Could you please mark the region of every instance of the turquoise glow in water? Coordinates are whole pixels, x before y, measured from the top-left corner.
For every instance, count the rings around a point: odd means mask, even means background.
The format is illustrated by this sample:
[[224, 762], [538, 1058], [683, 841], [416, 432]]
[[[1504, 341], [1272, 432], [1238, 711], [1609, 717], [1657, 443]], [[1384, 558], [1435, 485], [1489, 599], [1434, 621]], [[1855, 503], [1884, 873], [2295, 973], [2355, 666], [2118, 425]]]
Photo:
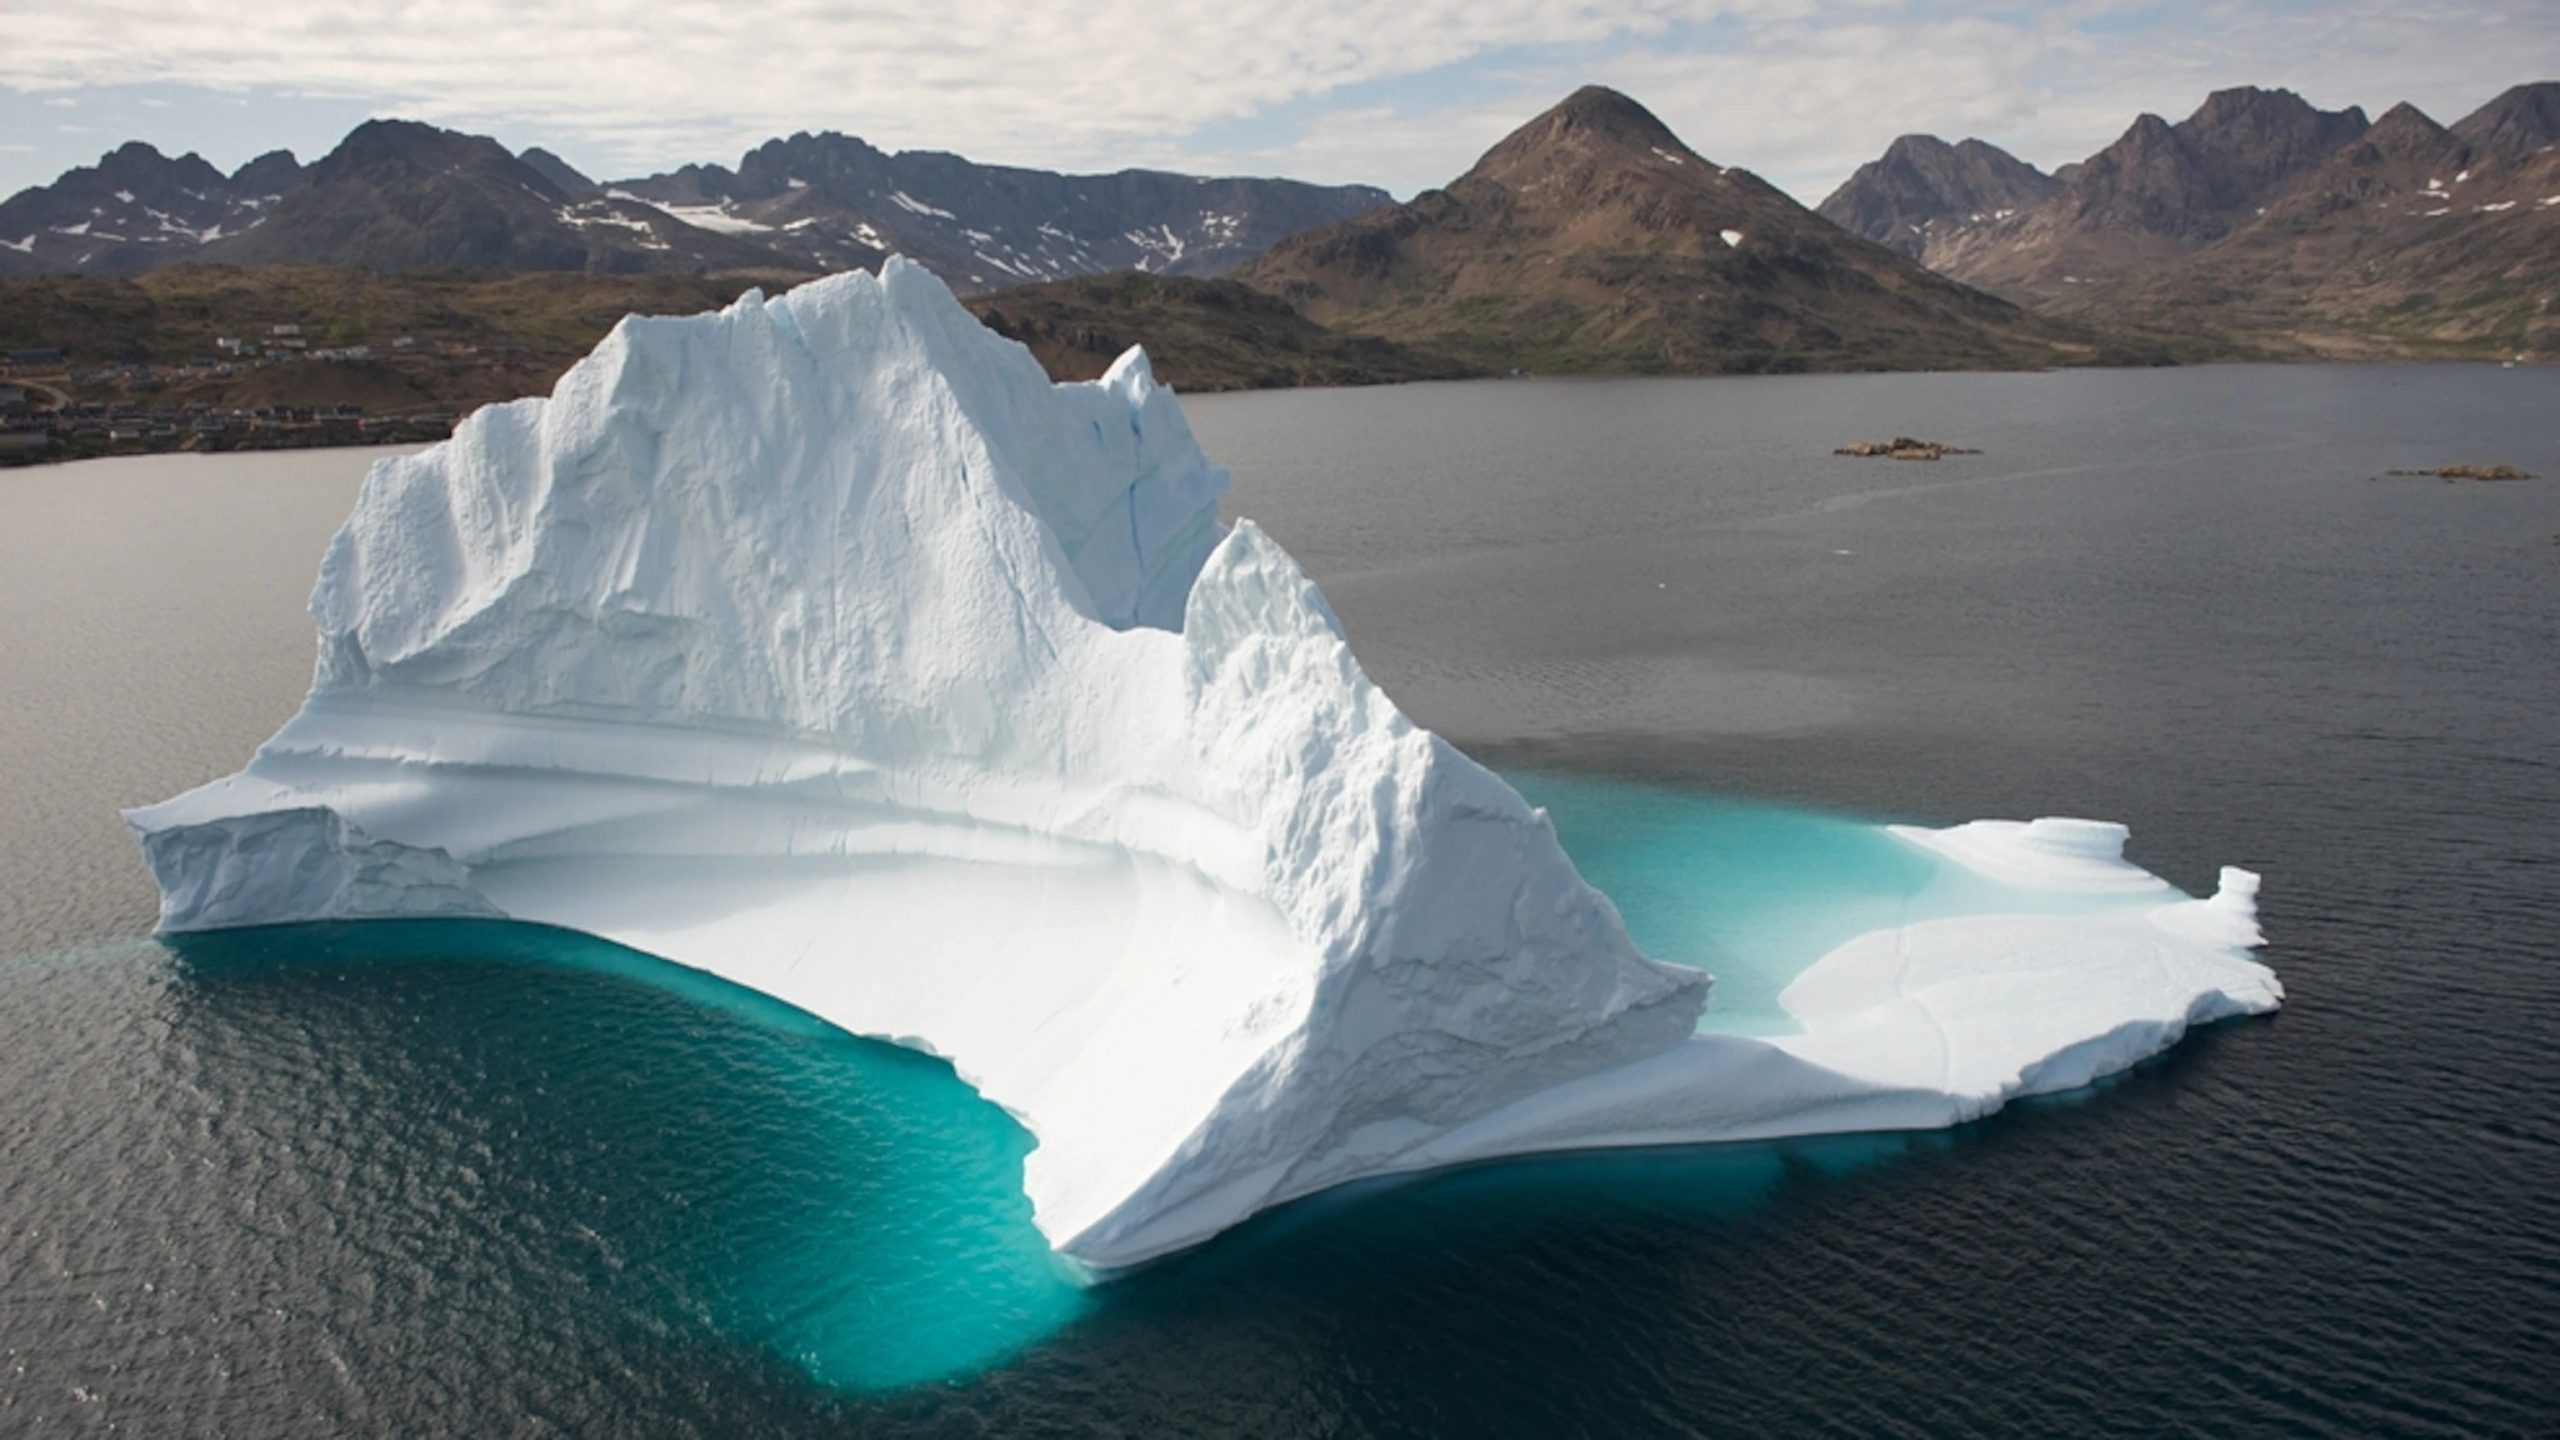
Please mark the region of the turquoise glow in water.
[[1585, 878], [1615, 901], [1637, 945], [1656, 959], [1707, 969], [1717, 980], [1701, 1032], [1787, 1034], [1800, 1028], [1778, 1002], [1786, 985], [1821, 956], [1862, 933], [1922, 921], [1979, 914], [2098, 910], [2112, 905], [2158, 903], [2159, 892], [2093, 895], [2020, 889], [1986, 878], [1892, 835], [1878, 822], [1625, 780], [1531, 773], [1507, 776], [1528, 799], [1547, 808], [1564, 845]]
[[877, 1391], [978, 1370], [1076, 1318], [1094, 1299], [1035, 1230], [1020, 1175], [1032, 1137], [935, 1058], [851, 1035], [760, 993], [575, 932], [493, 922], [287, 926], [186, 938], [177, 945], [187, 983], [228, 1005], [248, 990], [284, 987], [284, 1001], [329, 1034], [321, 987], [378, 1012], [353, 1021], [395, 1030], [406, 1045], [435, 1047], [387, 1063], [373, 1031], [325, 1046], [361, 1057], [315, 1061], [328, 1074], [360, 1069], [363, 1083], [343, 1083], [351, 1130], [375, 1127], [403, 1134], [405, 1166], [424, 1174], [509, 1169], [509, 1155], [481, 1158], [491, 1117], [503, 1116], [528, 1180], [485, 1201], [482, 1222], [530, 1248], [541, 1235], [569, 1253], [518, 1256], [529, 1269], [591, 1264], [668, 1318], [777, 1355], [829, 1387]]
[[1639, 947], [1657, 959], [1709, 970], [1718, 980], [1701, 1031], [1784, 1034], [1798, 1028], [1777, 1003], [1784, 986], [1822, 954], [1866, 931], [1903, 922], [1920, 895], [1946, 878], [1933, 858], [1868, 821], [1624, 780], [1529, 774], [1508, 777], [1532, 803], [1547, 807], [1563, 844], [1587, 880], [1614, 900]]
[[[791, 1006], [707, 975], [576, 933], [507, 923], [415, 923], [286, 927], [188, 938], [177, 945], [180, 975], [229, 1047], [273, 1049], [240, 1015], [289, 1017], [292, 1049], [341, 1093], [347, 1136], [394, 1136], [381, 1164], [410, 1177], [458, 1173], [494, 1193], [464, 1208], [471, 1228], [502, 1232], [527, 1270], [607, 1276], [634, 1310], [779, 1358], [830, 1389], [874, 1393], [988, 1369], [1106, 1305], [1129, 1287], [1090, 1288], [1045, 1246], [1020, 1185], [1031, 1136], [936, 1059], [849, 1035]], [[1712, 970], [1720, 979], [1704, 1029], [1763, 1034], [1792, 1028], [1777, 996], [1803, 967], [1860, 932], [1913, 919], [2038, 902], [1953, 869], [1866, 821], [1632, 782], [1531, 774], [1515, 782], [1550, 814], [1585, 876], [1616, 899], [1638, 943], [1659, 958]], [[1552, 1163], [1507, 1177], [1444, 1180], [1444, 1194], [1547, 1197], [1504, 1203], [1524, 1215], [1548, 1213], [1606, 1174], [1609, 1194], [1677, 1192], [1689, 1209], [1745, 1204], [1810, 1154], [1848, 1164], [1896, 1149], [1847, 1142], [1829, 1147], [1742, 1147], [1680, 1162]], [[1249, 1252], [1357, 1209], [1367, 1186], [1260, 1221], [1230, 1243]], [[441, 1208], [419, 1218], [422, 1230], [454, 1223]]]

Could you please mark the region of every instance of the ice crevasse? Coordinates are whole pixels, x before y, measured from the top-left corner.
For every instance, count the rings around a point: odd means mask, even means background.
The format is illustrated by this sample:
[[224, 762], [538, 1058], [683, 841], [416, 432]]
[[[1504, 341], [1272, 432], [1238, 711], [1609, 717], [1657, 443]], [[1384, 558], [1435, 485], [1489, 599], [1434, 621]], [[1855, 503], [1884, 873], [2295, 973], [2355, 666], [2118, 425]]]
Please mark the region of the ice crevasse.
[[1639, 954], [1610, 902], [1580, 879], [1544, 815], [1455, 748], [1411, 723], [1364, 675], [1318, 589], [1265, 533], [1217, 516], [1226, 481], [1134, 349], [1099, 382], [1053, 385], [1027, 351], [986, 331], [924, 270], [896, 260], [696, 317], [627, 319], [545, 397], [481, 409], [441, 446], [376, 464], [312, 594], [320, 654], [306, 704], [240, 773], [128, 815], [161, 888], [166, 931], [365, 917], [500, 916], [582, 930], [774, 995], [847, 1029], [938, 1053], [1036, 1136], [1023, 1176], [1040, 1230], [1064, 1254], [1106, 1270], [1195, 1244], [1267, 1206], [1360, 1177], [1538, 1150], [1948, 1124], [2133, 1063], [2204, 1019], [2274, 1008], [2278, 984], [2255, 959], [2254, 876], [2229, 870], [2216, 897], [2193, 901], [2121, 859], [2122, 829], [2080, 821], [1988, 822], [1905, 837], [2012, 886], [2104, 903], [1927, 921], [1865, 935], [1816, 961], [1783, 996], [1798, 1034], [1701, 1034], [1710, 978]]

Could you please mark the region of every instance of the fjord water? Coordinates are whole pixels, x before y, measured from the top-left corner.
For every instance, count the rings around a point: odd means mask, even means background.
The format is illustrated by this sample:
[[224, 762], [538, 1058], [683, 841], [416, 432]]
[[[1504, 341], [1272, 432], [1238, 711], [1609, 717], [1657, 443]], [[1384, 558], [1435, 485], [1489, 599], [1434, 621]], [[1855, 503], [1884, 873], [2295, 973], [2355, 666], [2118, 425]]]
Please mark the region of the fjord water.
[[[502, 925], [310, 927], [153, 943], [150, 885], [112, 811], [226, 772], [294, 708], [311, 661], [300, 597], [365, 459], [350, 453], [110, 463], [0, 475], [0, 1432], [327, 1434], [394, 1431], [1385, 1434], [2539, 1431], [2560, 1413], [2560, 1126], [2550, 1111], [2560, 993], [2560, 482], [2453, 486], [2380, 472], [2465, 459], [2560, 473], [2560, 374], [2456, 367], [1516, 383], [1207, 398], [1188, 409], [1253, 514], [1322, 580], [1372, 673], [1416, 715], [1512, 772], [1654, 951], [1720, 971], [1722, 1024], [1769, 1026], [1787, 966], [1938, 880], [1855, 820], [2083, 813], [2131, 822], [2134, 858], [2199, 892], [2226, 861], [2266, 871], [2263, 915], [2292, 1001], [2279, 1019], [2215, 1027], [2126, 1078], [1950, 1133], [1535, 1160], [1351, 1189], [1267, 1215], [1209, 1247], [1092, 1291], [1054, 1269], [1014, 1185], [1025, 1135], [932, 1060], [837, 1034], [769, 1001], [577, 936]], [[1831, 458], [1834, 443], [1900, 432], [1983, 447], [1935, 466]]]

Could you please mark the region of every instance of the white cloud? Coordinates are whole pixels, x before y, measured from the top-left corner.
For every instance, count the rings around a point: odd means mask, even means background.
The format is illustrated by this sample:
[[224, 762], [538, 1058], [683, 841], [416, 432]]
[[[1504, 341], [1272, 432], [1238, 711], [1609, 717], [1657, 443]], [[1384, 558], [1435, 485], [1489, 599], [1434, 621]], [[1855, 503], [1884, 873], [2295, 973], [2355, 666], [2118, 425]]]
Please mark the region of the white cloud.
[[1461, 104], [1422, 108], [1374, 105], [1324, 111], [1276, 143], [1251, 148], [1187, 149], [1160, 157], [1154, 162], [1216, 173], [1276, 174], [1325, 183], [1367, 183], [1385, 185], [1404, 195], [1449, 181], [1514, 128], [1567, 93], [1550, 87], [1531, 88], [1509, 81]]
[[266, 87], [375, 102], [387, 111], [495, 130], [509, 125], [580, 134], [609, 155], [714, 154], [794, 129], [843, 126], [886, 144], [931, 146], [1032, 163], [1115, 163], [1130, 151], [1347, 85], [1412, 74], [1508, 47], [1592, 46], [1659, 34], [1679, 20], [1780, 12], [1799, 0], [1322, 0], [1290, 6], [1182, 6], [1135, 0], [1027, 7], [1004, 0], [945, 0], [929, 7], [879, 6], [852, 0], [769, 0], [750, 9], [719, 0], [597, 0], [550, 5], [513, 0], [318, 0], [250, 6], [205, 6], [194, 0], [93, 0], [13, 16], [0, 58], [0, 83], [26, 91], [114, 83], [163, 83], [227, 89]]
[[[2246, 84], [2290, 87], [2325, 109], [2361, 104], [2373, 115], [2406, 98], [2448, 124], [2510, 83], [2560, 71], [2560, 10], [2524, 17], [2494, 0], [2449, 0], [2419, 16], [2387, 4], [2345, 4], [2312, 11], [2217, 5], [2210, 24], [2198, 20], [2092, 28], [2113, 21], [2114, 0], [2087, 1], [1995, 18], [1898, 6], [1762, 19], [1687, 51], [1628, 44], [1565, 60], [1521, 59], [1485, 76], [1465, 100], [1428, 109], [1339, 111], [1311, 122], [1297, 141], [1257, 152], [1254, 158], [1320, 179], [1374, 179], [1403, 191], [1448, 180], [1515, 124], [1584, 82], [1608, 83], [1642, 101], [1703, 155], [1755, 171], [1811, 205], [1902, 133], [1986, 138], [2049, 170], [2112, 143], [2143, 110], [2183, 119], [2214, 89]], [[2513, 74], [2481, 61], [2483, 46], [2541, 68]]]

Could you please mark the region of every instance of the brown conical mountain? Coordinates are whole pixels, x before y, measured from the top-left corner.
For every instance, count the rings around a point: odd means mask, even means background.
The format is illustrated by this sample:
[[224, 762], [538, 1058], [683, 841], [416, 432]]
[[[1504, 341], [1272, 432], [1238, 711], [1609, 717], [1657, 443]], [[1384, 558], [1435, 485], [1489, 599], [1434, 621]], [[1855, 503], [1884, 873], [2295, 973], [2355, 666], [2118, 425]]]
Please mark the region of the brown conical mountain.
[[1513, 132], [1446, 188], [1284, 241], [1243, 272], [1247, 281], [1288, 298], [1323, 323], [1462, 356], [1482, 364], [1546, 369], [1685, 372], [2038, 364], [2088, 356], [2094, 348], [2072, 331], [1938, 276], [1902, 256], [1831, 225], [1749, 172], [1719, 166], [1692, 150], [1645, 108], [1614, 90], [1587, 86]]
[[1547, 178], [1604, 163], [1611, 154], [1668, 151], [1688, 153], [1676, 135], [1647, 109], [1619, 91], [1602, 86], [1587, 84], [1509, 135], [1484, 154], [1469, 173], [1515, 186], [1532, 186]]

